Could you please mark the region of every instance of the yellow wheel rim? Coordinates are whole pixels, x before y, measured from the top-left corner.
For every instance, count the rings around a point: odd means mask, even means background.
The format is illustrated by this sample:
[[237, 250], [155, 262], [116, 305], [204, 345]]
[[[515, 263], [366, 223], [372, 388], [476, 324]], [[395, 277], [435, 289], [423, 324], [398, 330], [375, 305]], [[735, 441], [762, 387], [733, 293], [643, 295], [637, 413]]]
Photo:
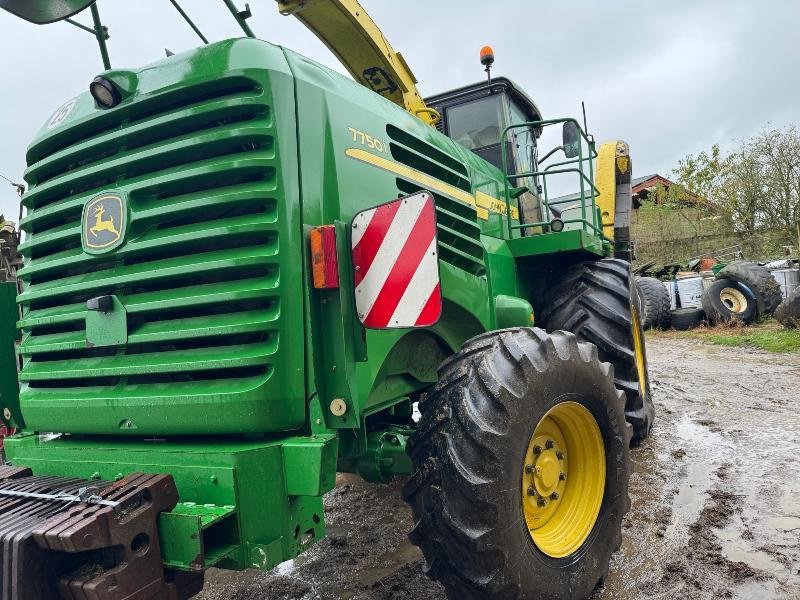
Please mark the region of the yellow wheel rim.
[[647, 379], [646, 359], [641, 325], [636, 307], [631, 305], [631, 316], [634, 351], [634, 358], [637, 371], [640, 393], [644, 396], [645, 388], [645, 383]]
[[734, 288], [728, 288], [721, 289], [720, 294], [720, 299], [731, 312], [736, 313], [742, 313], [747, 307], [747, 300], [744, 294], [740, 291]]
[[523, 513], [530, 535], [539, 550], [552, 558], [563, 558], [577, 551], [590, 535], [598, 516], [604, 495], [606, 466], [604, 444], [598, 424], [589, 410], [577, 402], [565, 401], [550, 409], [537, 424], [527, 449], [522, 470], [522, 497]]

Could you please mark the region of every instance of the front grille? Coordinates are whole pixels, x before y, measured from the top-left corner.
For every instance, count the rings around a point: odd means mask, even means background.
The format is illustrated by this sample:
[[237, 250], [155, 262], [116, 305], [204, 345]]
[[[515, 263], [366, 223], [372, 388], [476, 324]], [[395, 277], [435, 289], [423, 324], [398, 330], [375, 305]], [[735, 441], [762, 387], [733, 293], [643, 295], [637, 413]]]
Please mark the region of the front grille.
[[[475, 208], [432, 191], [435, 201], [437, 216], [437, 234], [440, 260], [479, 276], [485, 274], [484, 250], [480, 240], [480, 227], [477, 223]], [[403, 164], [462, 190], [472, 193], [467, 168], [460, 162], [427, 143], [395, 127], [390, 125], [386, 130], [391, 139], [390, 150], [393, 158]], [[398, 190], [403, 194], [412, 194], [421, 190], [419, 185], [398, 177], [397, 182]]]
[[[28, 237], [21, 248], [27, 262], [19, 274], [25, 286], [18, 299], [22, 307], [21, 401], [28, 426], [38, 430], [102, 432], [111, 428], [192, 433], [200, 422], [209, 433], [227, 429], [225, 425], [210, 425], [210, 416], [198, 414], [179, 423], [165, 423], [168, 419], [116, 410], [114, 403], [169, 407], [214, 402], [219, 403], [262, 386], [273, 374], [281, 336], [280, 222], [281, 202], [274, 116], [267, 93], [256, 82], [243, 77], [222, 77], [217, 80], [143, 98], [50, 137], [30, 150], [27, 178], [31, 185], [23, 201], [29, 214], [21, 224]], [[127, 193], [129, 217], [124, 244], [114, 252], [97, 256], [82, 252], [80, 216], [85, 202], [108, 189]], [[92, 348], [85, 340], [86, 299], [102, 295], [116, 295], [127, 310], [127, 344]], [[103, 408], [109, 422], [81, 421], [52, 408], [69, 405], [88, 410]]]

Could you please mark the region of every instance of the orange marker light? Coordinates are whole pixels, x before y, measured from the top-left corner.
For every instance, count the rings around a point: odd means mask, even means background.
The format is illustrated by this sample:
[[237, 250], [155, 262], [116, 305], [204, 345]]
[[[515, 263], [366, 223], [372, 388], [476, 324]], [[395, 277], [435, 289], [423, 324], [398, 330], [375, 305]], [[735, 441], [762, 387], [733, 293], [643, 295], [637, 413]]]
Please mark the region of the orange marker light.
[[488, 66], [492, 65], [495, 59], [494, 56], [494, 52], [491, 46], [483, 46], [480, 51], [480, 58], [481, 64], [488, 67]]
[[335, 228], [332, 224], [312, 228], [309, 235], [310, 244], [313, 281], [314, 289], [334, 289], [339, 287], [338, 259], [336, 245]]

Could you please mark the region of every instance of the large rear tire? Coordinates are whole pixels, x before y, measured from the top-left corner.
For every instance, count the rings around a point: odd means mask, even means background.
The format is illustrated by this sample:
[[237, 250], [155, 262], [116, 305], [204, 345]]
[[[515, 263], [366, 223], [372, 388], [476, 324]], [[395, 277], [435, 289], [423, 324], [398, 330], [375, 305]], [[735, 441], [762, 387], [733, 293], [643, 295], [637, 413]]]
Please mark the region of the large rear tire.
[[630, 428], [624, 417], [624, 394], [615, 388], [609, 364], [600, 362], [597, 349], [566, 332], [547, 333], [537, 328], [519, 328], [486, 333], [467, 342], [460, 352], [441, 365], [439, 382], [421, 404], [422, 416], [408, 449], [416, 469], [403, 491], [413, 510], [415, 525], [409, 539], [423, 550], [428, 575], [444, 584], [449, 598], [463, 600], [587, 598], [607, 574], [610, 557], [621, 544], [621, 520], [631, 504], [628, 497]]
[[546, 331], [564, 330], [572, 332], [581, 340], [597, 345], [601, 360], [613, 364], [616, 386], [624, 391], [626, 396], [626, 416], [633, 427], [633, 442], [638, 443], [647, 437], [652, 426], [655, 412], [650, 390], [644, 333], [640, 319], [641, 307], [634, 285], [629, 263], [619, 259], [604, 259], [573, 265], [553, 278], [545, 295], [541, 319]]

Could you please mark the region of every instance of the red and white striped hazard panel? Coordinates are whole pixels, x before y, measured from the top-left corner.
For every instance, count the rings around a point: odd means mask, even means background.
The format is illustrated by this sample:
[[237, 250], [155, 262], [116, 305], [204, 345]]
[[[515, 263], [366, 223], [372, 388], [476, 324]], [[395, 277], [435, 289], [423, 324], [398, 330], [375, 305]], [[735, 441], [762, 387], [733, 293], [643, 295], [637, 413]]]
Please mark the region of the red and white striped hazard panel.
[[356, 308], [360, 321], [368, 328], [392, 328], [425, 327], [435, 324], [440, 318], [442, 307], [436, 234], [435, 206], [432, 196], [425, 191], [356, 214], [351, 226]]

